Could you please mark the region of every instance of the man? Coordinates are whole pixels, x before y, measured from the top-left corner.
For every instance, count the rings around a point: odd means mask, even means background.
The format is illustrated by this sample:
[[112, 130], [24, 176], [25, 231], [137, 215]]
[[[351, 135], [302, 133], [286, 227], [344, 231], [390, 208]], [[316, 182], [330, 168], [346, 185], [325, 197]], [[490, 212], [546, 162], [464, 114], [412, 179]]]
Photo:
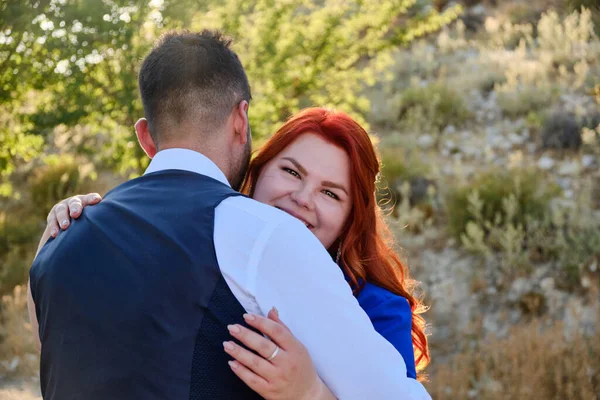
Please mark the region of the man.
[[226, 325], [245, 323], [241, 315], [246, 311], [264, 315], [273, 306], [295, 319], [294, 335], [306, 346], [323, 381], [339, 399], [429, 399], [421, 384], [407, 377], [404, 361], [394, 348], [375, 332], [369, 320], [355, 300], [341, 272], [315, 236], [297, 220], [276, 209], [237, 194], [249, 162], [251, 142], [247, 111], [251, 97], [246, 74], [235, 53], [229, 49], [230, 42], [214, 31], [196, 33], [173, 33], [163, 36], [144, 61], [138, 78], [146, 118], [135, 124], [139, 142], [152, 161], [145, 175], [114, 188], [99, 205], [88, 209], [68, 230], [46, 245], [39, 253], [30, 272], [30, 289], [35, 309], [31, 321], [38, 320], [41, 345], [41, 385], [45, 399], [248, 399], [258, 397], [231, 372], [221, 343], [231, 339]]

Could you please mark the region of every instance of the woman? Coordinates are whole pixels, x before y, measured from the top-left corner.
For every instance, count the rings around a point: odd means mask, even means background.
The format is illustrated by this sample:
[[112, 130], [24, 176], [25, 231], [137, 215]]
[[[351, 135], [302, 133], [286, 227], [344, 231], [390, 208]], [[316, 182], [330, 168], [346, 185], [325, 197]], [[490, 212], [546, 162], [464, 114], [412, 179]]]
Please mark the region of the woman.
[[[424, 308], [410, 292], [414, 282], [407, 277], [404, 267], [392, 248], [392, 236], [376, 202], [375, 185], [379, 170], [379, 164], [374, 148], [366, 131], [345, 113], [321, 108], [308, 108], [293, 116], [270, 138], [253, 159], [247, 172], [242, 191], [255, 199], [288, 212], [305, 223], [327, 249], [343, 271], [360, 305], [370, 318], [376, 330], [397, 348], [405, 360], [409, 377], [416, 378], [416, 371], [423, 369], [430, 360], [424, 328], [425, 323], [420, 314]], [[233, 371], [263, 397], [270, 397], [271, 392], [267, 393], [255, 383], [261, 380], [272, 381], [274, 375], [282, 376], [282, 371], [252, 369], [255, 355], [230, 342], [225, 342], [224, 349], [238, 361], [231, 363]], [[68, 212], [73, 217], [78, 217], [84, 206], [98, 202], [89, 195], [68, 199], [59, 204], [68, 205], [57, 212], [58, 205], [51, 211], [48, 225], [40, 246], [51, 236], [58, 234], [58, 220], [64, 230], [68, 227]], [[272, 323], [259, 316], [250, 316], [249, 324], [267, 334], [265, 326]], [[266, 338], [256, 337], [251, 341], [241, 341], [255, 351]], [[241, 339], [249, 334], [242, 327], [231, 332], [234, 337]], [[268, 316], [278, 324], [284, 326], [274, 311]], [[283, 393], [286, 389], [283, 382], [278, 389]]]

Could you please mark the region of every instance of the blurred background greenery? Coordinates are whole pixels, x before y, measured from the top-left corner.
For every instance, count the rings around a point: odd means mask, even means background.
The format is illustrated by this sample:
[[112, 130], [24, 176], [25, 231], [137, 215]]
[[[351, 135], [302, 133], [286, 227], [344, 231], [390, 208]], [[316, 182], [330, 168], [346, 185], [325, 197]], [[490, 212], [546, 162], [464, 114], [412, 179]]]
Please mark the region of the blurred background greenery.
[[600, 319], [600, 44], [600, 8], [596, 0], [432, 0], [343, 1], [339, 0], [0, 0], [0, 345], [0, 398], [36, 398], [37, 360], [26, 315], [24, 284], [50, 206], [69, 195], [94, 191], [102, 192], [143, 171], [148, 162], [137, 144], [132, 125], [143, 113], [137, 89], [138, 65], [159, 34], [171, 28], [220, 28], [234, 38], [234, 46], [248, 73], [254, 97], [250, 112], [253, 134], [259, 146], [290, 114], [312, 104], [346, 110], [368, 127], [380, 149], [383, 166], [379, 195], [412, 275], [422, 282], [433, 357], [427, 386], [434, 398], [521, 399], [597, 399], [600, 392], [600, 345], [594, 340]]

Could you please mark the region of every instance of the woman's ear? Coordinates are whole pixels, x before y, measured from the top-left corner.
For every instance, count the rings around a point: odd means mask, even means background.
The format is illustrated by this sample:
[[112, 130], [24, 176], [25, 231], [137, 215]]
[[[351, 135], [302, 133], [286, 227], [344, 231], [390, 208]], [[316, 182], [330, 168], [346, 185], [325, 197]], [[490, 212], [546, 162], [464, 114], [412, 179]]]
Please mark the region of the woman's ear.
[[149, 131], [148, 122], [145, 118], [140, 118], [135, 125], [135, 129], [137, 137], [141, 147], [148, 156], [151, 159], [156, 155], [157, 151], [157, 147]]

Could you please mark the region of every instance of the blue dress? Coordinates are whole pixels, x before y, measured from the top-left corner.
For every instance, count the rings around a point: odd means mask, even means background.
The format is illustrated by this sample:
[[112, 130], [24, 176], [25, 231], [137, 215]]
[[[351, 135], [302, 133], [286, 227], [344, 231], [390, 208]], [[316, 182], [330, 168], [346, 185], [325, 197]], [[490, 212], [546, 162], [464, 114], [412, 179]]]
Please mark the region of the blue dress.
[[377, 285], [367, 282], [357, 297], [357, 299], [360, 305], [370, 318], [376, 331], [392, 344], [401, 354], [406, 364], [408, 377], [416, 379], [416, 371], [411, 331], [412, 325], [412, 314], [409, 303], [405, 298]]

